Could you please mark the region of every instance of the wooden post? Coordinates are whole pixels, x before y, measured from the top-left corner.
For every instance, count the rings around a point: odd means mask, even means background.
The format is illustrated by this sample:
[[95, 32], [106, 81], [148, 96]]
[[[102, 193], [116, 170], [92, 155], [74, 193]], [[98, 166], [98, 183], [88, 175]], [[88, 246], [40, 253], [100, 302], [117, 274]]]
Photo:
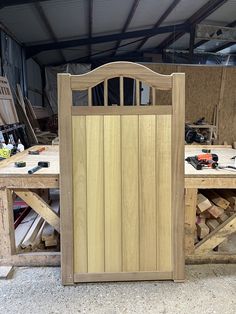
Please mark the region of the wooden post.
[[140, 106], [140, 81], [138, 80], [136, 80], [136, 106]]
[[195, 226], [196, 216], [197, 195], [197, 189], [187, 189], [189, 188], [185, 189], [185, 255], [189, 255], [194, 253], [194, 246], [195, 230], [196, 224]]
[[124, 106], [124, 77], [122, 76], [120, 76], [120, 106]]
[[171, 163], [172, 171], [172, 212], [173, 256], [173, 279], [177, 282], [182, 282], [185, 278], [185, 272], [184, 267], [185, 263], [184, 244], [184, 131], [185, 109], [185, 74], [181, 73], [174, 73], [172, 76], [172, 103], [173, 111], [171, 133], [172, 131], [172, 165]]
[[[62, 280], [63, 284], [68, 285], [73, 284], [74, 280], [73, 275], [74, 271], [73, 258], [74, 251], [73, 242], [73, 220], [72, 193], [73, 188], [72, 181], [72, 132], [71, 109], [72, 101], [71, 78], [70, 74], [58, 74], [58, 89], [59, 111], [59, 116], [64, 117], [60, 121], [59, 135], [60, 139], [60, 146], [64, 148], [60, 150], [60, 188], [61, 198], [60, 196], [61, 220], [63, 223], [61, 226], [61, 237], [67, 240], [61, 242], [61, 248], [62, 256], [61, 260], [62, 276]], [[67, 188], [69, 192], [67, 194]]]
[[105, 79], [104, 82], [104, 106], [108, 106], [108, 79]]
[[1, 258], [5, 258], [15, 254], [15, 240], [14, 229], [13, 208], [12, 194], [11, 190], [5, 188], [1, 188], [3, 189], [0, 189], [0, 256]]

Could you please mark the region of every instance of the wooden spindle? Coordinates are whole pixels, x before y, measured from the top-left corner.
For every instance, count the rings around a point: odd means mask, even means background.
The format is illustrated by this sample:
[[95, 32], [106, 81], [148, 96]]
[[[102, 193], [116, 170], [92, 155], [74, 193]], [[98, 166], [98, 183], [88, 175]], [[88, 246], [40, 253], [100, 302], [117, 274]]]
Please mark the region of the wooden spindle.
[[155, 88], [152, 87], [152, 104], [153, 106], [156, 105], [156, 92]]
[[124, 80], [123, 76], [120, 76], [120, 106], [123, 106], [124, 104]]
[[92, 88], [88, 88], [88, 106], [92, 106]]
[[104, 106], [108, 106], [108, 81], [106, 78], [104, 81]]
[[139, 106], [140, 106], [140, 81], [138, 80], [136, 80], [136, 105]]

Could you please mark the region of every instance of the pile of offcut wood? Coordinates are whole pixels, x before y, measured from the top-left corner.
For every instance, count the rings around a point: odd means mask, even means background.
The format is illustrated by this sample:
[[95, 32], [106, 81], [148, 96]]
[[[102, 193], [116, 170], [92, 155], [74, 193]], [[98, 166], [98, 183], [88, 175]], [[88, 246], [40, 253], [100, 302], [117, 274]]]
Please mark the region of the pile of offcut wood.
[[195, 243], [203, 239], [210, 233], [214, 230], [224, 222], [231, 216], [236, 213], [236, 191], [227, 189], [217, 190], [201, 190], [198, 195], [197, 202], [196, 230]]
[[[35, 211], [31, 209], [31, 210], [28, 214], [17, 227], [15, 230], [15, 240], [16, 248], [17, 252], [39, 251], [52, 248], [53, 250], [59, 246], [59, 235], [55, 229], [50, 225], [39, 215]], [[51, 205], [54, 211], [58, 214], [59, 210], [59, 201], [54, 201]]]

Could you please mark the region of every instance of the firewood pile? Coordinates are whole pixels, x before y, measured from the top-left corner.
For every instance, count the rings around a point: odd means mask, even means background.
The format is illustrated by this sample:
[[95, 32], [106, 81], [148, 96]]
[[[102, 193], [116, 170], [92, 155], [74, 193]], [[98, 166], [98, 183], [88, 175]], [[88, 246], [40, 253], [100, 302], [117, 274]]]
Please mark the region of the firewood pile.
[[202, 240], [217, 228], [234, 214], [236, 213], [236, 190], [224, 189], [210, 190], [200, 190], [198, 194], [197, 203], [196, 228], [195, 244]]

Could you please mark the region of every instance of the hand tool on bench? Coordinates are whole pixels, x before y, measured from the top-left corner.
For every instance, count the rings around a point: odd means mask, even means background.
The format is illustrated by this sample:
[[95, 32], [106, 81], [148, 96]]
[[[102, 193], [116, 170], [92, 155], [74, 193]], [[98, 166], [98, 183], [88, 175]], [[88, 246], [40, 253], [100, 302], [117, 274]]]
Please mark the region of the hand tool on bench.
[[28, 174], [32, 174], [39, 170], [43, 168], [48, 168], [50, 166], [50, 162], [46, 161], [40, 161], [37, 166], [29, 170], [28, 169]]
[[28, 154], [33, 155], [38, 155], [43, 151], [45, 150], [45, 147], [42, 147], [36, 150], [30, 150], [29, 149]]
[[218, 155], [216, 154], [202, 154], [194, 156], [188, 157], [185, 160], [189, 163], [197, 170], [202, 170], [203, 167], [207, 167], [215, 169], [218, 167]]
[[21, 168], [26, 166], [26, 162], [22, 161], [17, 161], [16, 163], [15, 161], [15, 166], [19, 168]]

